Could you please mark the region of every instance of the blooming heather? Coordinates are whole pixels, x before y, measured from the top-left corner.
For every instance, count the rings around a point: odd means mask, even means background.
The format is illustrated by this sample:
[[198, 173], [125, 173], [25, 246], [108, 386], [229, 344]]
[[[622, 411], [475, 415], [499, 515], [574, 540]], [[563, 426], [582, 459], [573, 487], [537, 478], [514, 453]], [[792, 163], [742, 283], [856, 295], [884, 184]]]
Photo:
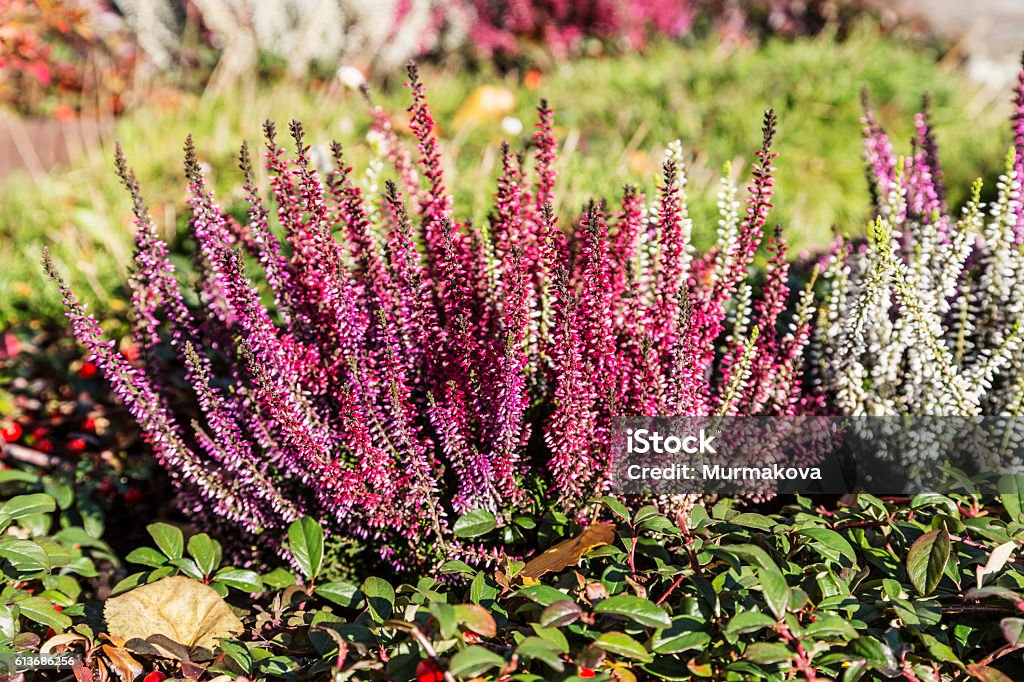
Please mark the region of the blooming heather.
[[826, 294], [816, 331], [822, 385], [836, 413], [874, 415], [1019, 415], [1024, 397], [1024, 354], [1020, 327], [1024, 309], [1024, 253], [1021, 229], [1024, 219], [1021, 187], [1024, 152], [1024, 73], [1022, 69], [1014, 98], [1013, 141], [993, 202], [982, 203], [980, 180], [958, 218], [951, 215], [946, 206], [938, 151], [926, 111], [916, 117], [912, 154], [899, 157], [869, 110], [864, 116], [865, 156], [877, 211], [865, 244], [837, 239], [823, 267]]
[[300, 123], [289, 125], [293, 151], [287, 154], [272, 123], [265, 124], [264, 162], [270, 177], [268, 197], [256, 186], [251, 149], [243, 145], [239, 159], [248, 214], [240, 223], [223, 210], [203, 176], [192, 139], [184, 146], [198, 302], [188, 306], [165, 244], [158, 238], [130, 169], [118, 152], [118, 170], [134, 201], [138, 237], [132, 285], [133, 338], [146, 351], [135, 365], [116, 351], [47, 262], [61, 289], [76, 334], [138, 420], [150, 444], [181, 490], [184, 509], [203, 521], [233, 525], [248, 546], [276, 547], [287, 524], [302, 513], [318, 517], [336, 534], [363, 542], [396, 566], [452, 556], [484, 560], [487, 549], [460, 544], [451, 530], [453, 516], [483, 508], [503, 519], [543, 497], [570, 508], [605, 490], [610, 459], [610, 422], [616, 415], [795, 414], [807, 409], [800, 365], [814, 305], [807, 292], [788, 327], [781, 322], [789, 294], [785, 246], [780, 231], [770, 240], [767, 278], [758, 297], [747, 278], [772, 205], [775, 115], [769, 110], [744, 212], [731, 181], [722, 180], [720, 238], [712, 250], [700, 254], [691, 245], [682, 145], [670, 145], [656, 197], [628, 186], [619, 201], [592, 200], [580, 215], [554, 216], [557, 147], [552, 109], [542, 102], [529, 155], [505, 145], [490, 222], [481, 228], [460, 220], [451, 200], [435, 123], [414, 65], [410, 67], [412, 153], [379, 108], [373, 107], [375, 160], [368, 176], [352, 172], [338, 143], [331, 144], [332, 169], [318, 173]]

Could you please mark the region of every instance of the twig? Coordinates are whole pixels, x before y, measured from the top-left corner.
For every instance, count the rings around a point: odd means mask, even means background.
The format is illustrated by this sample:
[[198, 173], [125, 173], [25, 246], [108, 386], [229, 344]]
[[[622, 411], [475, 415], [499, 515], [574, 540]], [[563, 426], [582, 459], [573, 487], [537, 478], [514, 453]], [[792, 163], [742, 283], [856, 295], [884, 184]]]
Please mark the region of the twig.
[[60, 458], [37, 450], [20, 445], [0, 442], [0, 458], [4, 458], [9, 457], [14, 460], [38, 467], [45, 468], [56, 468], [60, 463]]

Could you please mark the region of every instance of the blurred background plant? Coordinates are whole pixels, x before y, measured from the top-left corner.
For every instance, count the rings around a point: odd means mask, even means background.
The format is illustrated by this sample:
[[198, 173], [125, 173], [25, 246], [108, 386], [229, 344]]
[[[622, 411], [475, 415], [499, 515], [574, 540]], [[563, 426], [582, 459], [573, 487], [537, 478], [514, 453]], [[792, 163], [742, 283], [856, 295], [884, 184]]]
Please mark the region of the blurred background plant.
[[136, 53], [135, 43], [128, 28], [118, 15], [100, 1], [78, 0], [73, 2], [6, 0], [0, 6], [0, 104], [20, 114], [52, 116], [66, 119], [83, 110], [103, 114], [118, 114], [125, 108], [124, 96], [130, 85]]

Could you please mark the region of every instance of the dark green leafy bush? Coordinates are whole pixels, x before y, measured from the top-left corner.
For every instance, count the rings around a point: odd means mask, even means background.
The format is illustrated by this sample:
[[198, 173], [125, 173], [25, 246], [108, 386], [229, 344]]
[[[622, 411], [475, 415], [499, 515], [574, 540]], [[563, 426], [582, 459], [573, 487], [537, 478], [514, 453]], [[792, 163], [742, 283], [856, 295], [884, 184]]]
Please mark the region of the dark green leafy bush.
[[[136, 549], [127, 559], [148, 569], [131, 580], [136, 584], [179, 573], [212, 585], [235, 606], [246, 628], [240, 637], [223, 641], [212, 660], [190, 661], [186, 645], [179, 660], [158, 659], [110, 646], [96, 650], [101, 624], [91, 629], [101, 605], [65, 588], [68, 563], [29, 570], [4, 557], [7, 577], [19, 586], [4, 591], [7, 611], [41, 597], [66, 606], [41, 623], [83, 636], [51, 640], [50, 648], [90, 652], [89, 667], [131, 665], [201, 679], [242, 676], [256, 679], [416, 680], [489, 680], [798, 679], [1013, 680], [1024, 674], [1019, 651], [1024, 644], [1024, 576], [1014, 552], [1024, 532], [1017, 496], [986, 506], [974, 497], [930, 495], [886, 501], [862, 493], [829, 511], [802, 497], [776, 515], [737, 510], [731, 500], [696, 508], [685, 527], [648, 506], [631, 513], [609, 498], [593, 509], [615, 520], [614, 542], [593, 547], [580, 560], [562, 548], [546, 552], [544, 560], [553, 571], [535, 577], [537, 563], [508, 560], [485, 572], [456, 561], [446, 564], [439, 579], [423, 576], [399, 585], [378, 577], [352, 582], [322, 580], [324, 550], [321, 530], [307, 518], [294, 523], [289, 534], [296, 572], [279, 568], [267, 574], [221, 567], [216, 542], [204, 535], [185, 536], [168, 525], [150, 527], [157, 548]], [[46, 646], [37, 612], [23, 610], [4, 625], [27, 648]], [[16, 518], [32, 539], [18, 541], [52, 554], [61, 540], [48, 538], [5, 507], [4, 520]], [[582, 531], [565, 520], [567, 533]]]

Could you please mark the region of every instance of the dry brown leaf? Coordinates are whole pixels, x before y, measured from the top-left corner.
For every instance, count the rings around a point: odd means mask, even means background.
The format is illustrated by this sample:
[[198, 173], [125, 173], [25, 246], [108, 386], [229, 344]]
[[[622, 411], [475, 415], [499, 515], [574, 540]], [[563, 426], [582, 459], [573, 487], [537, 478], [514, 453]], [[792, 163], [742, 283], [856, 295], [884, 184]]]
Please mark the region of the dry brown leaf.
[[173, 576], [134, 589], [127, 593], [107, 600], [104, 607], [104, 614], [111, 636], [124, 638], [127, 648], [137, 652], [173, 658], [183, 658], [181, 649], [187, 649], [190, 659], [196, 660], [196, 653], [207, 654], [216, 646], [218, 638], [240, 634], [244, 627], [222, 598], [210, 587], [190, 578]]
[[595, 547], [610, 544], [614, 541], [615, 535], [614, 526], [610, 524], [598, 523], [591, 525], [580, 535], [555, 545], [528, 562], [519, 576], [525, 580], [535, 580], [547, 573], [560, 571], [569, 566], [576, 565], [584, 554]]
[[102, 645], [100, 648], [109, 660], [111, 666], [123, 682], [131, 682], [144, 672], [144, 666], [138, 661], [125, 649], [109, 645]]

